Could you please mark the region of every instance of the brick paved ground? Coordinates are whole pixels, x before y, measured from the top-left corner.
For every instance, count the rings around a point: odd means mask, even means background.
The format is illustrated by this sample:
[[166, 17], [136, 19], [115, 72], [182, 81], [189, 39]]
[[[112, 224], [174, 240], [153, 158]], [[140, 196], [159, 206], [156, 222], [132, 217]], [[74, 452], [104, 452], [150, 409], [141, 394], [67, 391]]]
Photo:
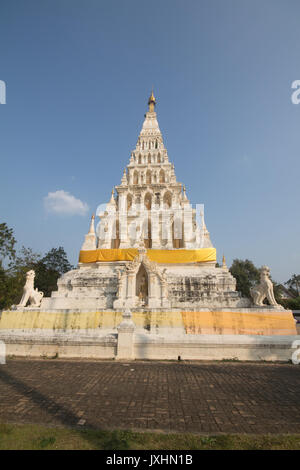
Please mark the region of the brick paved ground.
[[283, 433], [300, 431], [300, 366], [288, 364], [243, 363], [201, 363], [143, 362], [120, 363], [112, 361], [78, 361], [13, 359], [0, 366], [0, 422], [35, 423], [50, 425], [78, 425], [79, 420], [85, 420], [84, 426], [101, 429], [116, 428], [212, 433], [222, 432], [257, 433]]

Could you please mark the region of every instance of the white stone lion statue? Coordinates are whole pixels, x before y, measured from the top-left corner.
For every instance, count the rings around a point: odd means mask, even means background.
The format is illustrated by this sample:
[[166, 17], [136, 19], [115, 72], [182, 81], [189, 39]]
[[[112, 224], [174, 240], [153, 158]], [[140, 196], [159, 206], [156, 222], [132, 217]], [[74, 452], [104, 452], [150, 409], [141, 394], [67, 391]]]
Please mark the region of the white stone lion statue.
[[263, 302], [266, 297], [271, 306], [278, 306], [274, 296], [273, 288], [273, 284], [270, 278], [270, 268], [266, 266], [262, 266], [260, 273], [260, 282], [257, 286], [253, 287], [250, 291], [253, 301], [256, 306], [264, 306]]
[[39, 307], [41, 303], [44, 294], [36, 288], [37, 289], [34, 289], [34, 285], [35, 271], [31, 270], [26, 273], [26, 281], [23, 290], [23, 295], [19, 304], [18, 303], [18, 307], [26, 307], [26, 306], [29, 301], [30, 306]]

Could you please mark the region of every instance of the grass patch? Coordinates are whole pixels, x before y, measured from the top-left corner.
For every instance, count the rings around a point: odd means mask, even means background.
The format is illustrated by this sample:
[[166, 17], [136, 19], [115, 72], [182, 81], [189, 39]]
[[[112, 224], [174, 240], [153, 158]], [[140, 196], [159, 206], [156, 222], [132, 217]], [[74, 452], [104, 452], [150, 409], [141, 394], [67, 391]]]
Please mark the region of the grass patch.
[[38, 425], [28, 425], [0, 424], [0, 450], [49, 450], [68, 449], [73, 450], [77, 449], [88, 450], [145, 450], [149, 449], [158, 450], [300, 450], [300, 435], [287, 434], [283, 435], [254, 435], [240, 434], [232, 435], [228, 434], [218, 435], [175, 434], [153, 433], [144, 433], [120, 430], [114, 431], [98, 431], [86, 429], [50, 428]]

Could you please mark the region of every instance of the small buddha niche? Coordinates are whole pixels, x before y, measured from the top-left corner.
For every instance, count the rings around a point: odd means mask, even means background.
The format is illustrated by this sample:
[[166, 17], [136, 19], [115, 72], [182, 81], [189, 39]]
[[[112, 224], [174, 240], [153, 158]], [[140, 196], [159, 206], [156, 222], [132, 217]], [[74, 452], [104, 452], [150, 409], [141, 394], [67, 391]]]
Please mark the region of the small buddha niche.
[[143, 264], [141, 264], [136, 277], [136, 295], [142, 304], [146, 304], [148, 299], [148, 276]]
[[145, 207], [147, 210], [151, 210], [152, 200], [151, 194], [147, 193], [145, 197], [144, 202]]

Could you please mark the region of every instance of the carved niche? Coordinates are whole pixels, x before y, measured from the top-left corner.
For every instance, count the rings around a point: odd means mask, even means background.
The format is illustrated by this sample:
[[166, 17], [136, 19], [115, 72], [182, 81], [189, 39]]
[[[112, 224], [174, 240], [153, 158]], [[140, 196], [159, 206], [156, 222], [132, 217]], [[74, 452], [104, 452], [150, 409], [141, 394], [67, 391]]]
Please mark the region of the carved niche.
[[118, 282], [117, 297], [113, 304], [115, 309], [122, 308], [131, 308], [146, 307], [150, 308], [169, 307], [170, 303], [168, 299], [168, 286], [166, 273], [166, 269], [161, 270], [156, 262], [151, 261], [147, 256], [145, 248], [140, 248], [137, 256], [121, 270], [117, 271]]

